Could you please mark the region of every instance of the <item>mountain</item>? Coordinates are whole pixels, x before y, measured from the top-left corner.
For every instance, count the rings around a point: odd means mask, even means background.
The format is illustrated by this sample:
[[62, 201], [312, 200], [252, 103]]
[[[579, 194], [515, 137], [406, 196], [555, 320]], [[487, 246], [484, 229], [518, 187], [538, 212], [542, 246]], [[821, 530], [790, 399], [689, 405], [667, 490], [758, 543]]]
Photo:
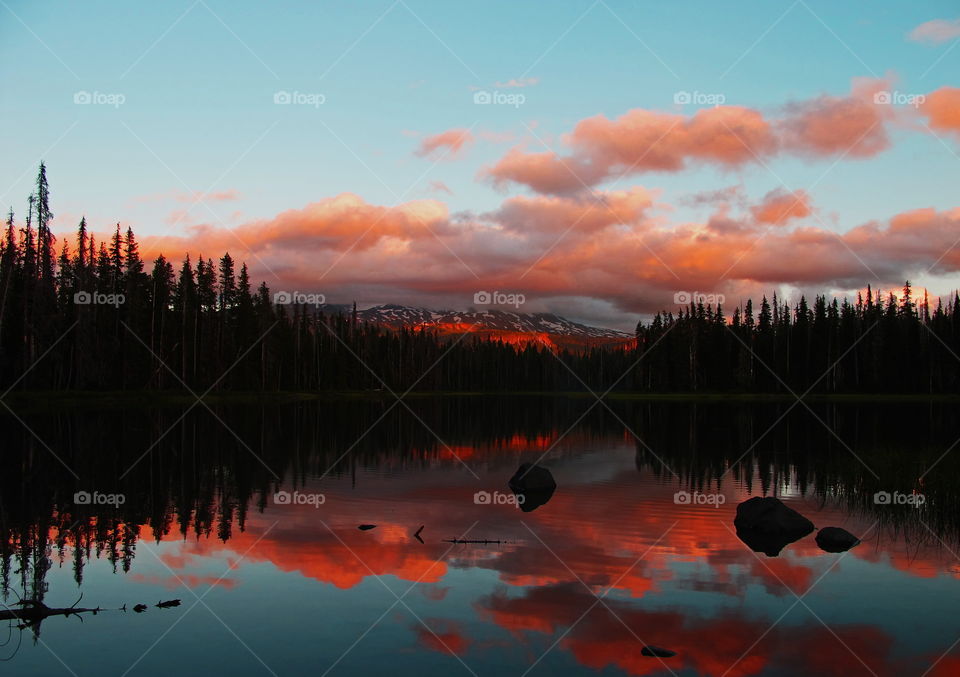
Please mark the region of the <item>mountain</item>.
[[468, 332], [480, 337], [497, 339], [518, 345], [539, 344], [555, 349], [581, 350], [585, 348], [597, 346], [629, 346], [634, 339], [633, 335], [625, 332], [580, 324], [551, 313], [524, 313], [498, 310], [468, 311], [435, 310], [391, 304], [377, 306], [358, 312], [358, 319], [396, 329], [403, 327], [434, 330], [444, 335], [458, 336]]

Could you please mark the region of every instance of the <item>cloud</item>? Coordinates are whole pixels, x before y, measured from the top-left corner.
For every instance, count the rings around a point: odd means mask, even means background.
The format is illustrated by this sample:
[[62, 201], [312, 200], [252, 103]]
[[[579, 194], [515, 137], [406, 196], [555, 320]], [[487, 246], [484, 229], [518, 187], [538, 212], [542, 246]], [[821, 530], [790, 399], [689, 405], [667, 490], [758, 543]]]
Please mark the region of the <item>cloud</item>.
[[766, 224], [779, 225], [787, 223], [790, 219], [807, 217], [811, 212], [809, 195], [803, 190], [789, 192], [781, 189], [777, 189], [767, 194], [761, 204], [750, 209], [757, 222]]
[[429, 189], [436, 193], [445, 193], [449, 195], [453, 195], [453, 191], [442, 181], [438, 180], [434, 180], [429, 182]]
[[907, 35], [909, 39], [916, 42], [921, 42], [929, 44], [939, 44], [957, 38], [960, 34], [960, 19], [936, 19], [924, 23], [918, 26]]
[[701, 109], [691, 115], [634, 109], [613, 120], [601, 115], [581, 120], [564, 139], [570, 151], [565, 157], [552, 151], [530, 152], [516, 146], [493, 165], [484, 169], [480, 175], [501, 188], [511, 183], [524, 185], [539, 193], [561, 195], [585, 190], [611, 178], [654, 171], [677, 172], [694, 165], [710, 165], [729, 169], [762, 162], [779, 152], [808, 157], [849, 156], [862, 158], [875, 155], [889, 146], [885, 124], [893, 115], [891, 108], [873, 103], [873, 95], [887, 86], [884, 80], [856, 79], [848, 97], [825, 96], [786, 105], [779, 117], [767, 119], [760, 111], [740, 106], [723, 106]]
[[871, 157], [888, 148], [889, 141], [884, 124], [892, 115], [892, 107], [875, 104], [873, 99], [874, 95], [890, 88], [887, 82], [879, 80], [856, 79], [850, 96], [838, 97], [823, 95], [809, 101], [791, 104], [786, 107], [787, 116], [779, 122], [780, 137], [785, 148], [799, 155], [818, 157], [841, 155], [856, 157]]
[[134, 202], [143, 203], [160, 202], [173, 200], [180, 203], [218, 202], [235, 201], [241, 199], [241, 195], [236, 189], [228, 189], [221, 191], [206, 192], [200, 191], [192, 191], [188, 192], [180, 191], [172, 191], [145, 195], [134, 198]]
[[805, 192], [772, 191], [756, 202], [723, 202], [705, 220], [675, 221], [672, 206], [662, 201], [658, 191], [636, 186], [629, 189], [570, 195], [513, 196], [488, 213], [453, 213], [439, 200], [417, 200], [390, 207], [368, 203], [357, 195], [344, 194], [230, 229], [208, 224], [189, 228], [176, 237], [144, 238], [140, 248], [146, 258], [161, 252], [174, 261], [187, 252], [215, 257], [228, 250], [236, 259], [248, 262], [255, 279], [265, 279], [272, 288], [323, 292], [333, 303], [345, 299], [366, 303], [395, 302], [450, 308], [467, 308], [478, 289], [499, 289], [525, 293], [530, 308], [561, 312], [572, 307], [597, 309], [593, 315], [619, 327], [636, 322], [635, 313], [649, 313], [672, 306], [676, 290], [709, 290], [735, 298], [760, 295], [780, 286], [857, 289], [867, 282], [896, 287], [936, 264], [933, 274], [960, 273], [960, 250], [953, 247], [960, 224], [960, 209], [940, 211], [927, 207], [897, 214], [885, 221], [869, 222], [840, 233], [800, 221], [812, 213], [812, 197]]
[[960, 134], [960, 88], [946, 87], [941, 88], [927, 95], [925, 100], [920, 106], [920, 113], [928, 118], [930, 128], [936, 131]]
[[539, 78], [533, 77], [526, 77], [528, 78], [511, 79], [504, 82], [495, 82], [493, 86], [500, 88], [522, 88], [530, 86], [534, 86], [539, 83]]
[[444, 156], [452, 158], [457, 157], [461, 150], [473, 142], [473, 136], [467, 128], [452, 129], [424, 138], [415, 153], [419, 157], [431, 156], [439, 150], [445, 149]]

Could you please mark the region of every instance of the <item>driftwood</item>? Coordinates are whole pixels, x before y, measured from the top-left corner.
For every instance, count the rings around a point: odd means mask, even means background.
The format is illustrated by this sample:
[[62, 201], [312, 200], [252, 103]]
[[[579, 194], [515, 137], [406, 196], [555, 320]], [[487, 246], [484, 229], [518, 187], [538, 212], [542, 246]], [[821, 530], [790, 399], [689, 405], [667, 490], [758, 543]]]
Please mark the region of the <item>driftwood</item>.
[[48, 617], [78, 615], [82, 613], [91, 613], [96, 614], [101, 611], [100, 607], [94, 608], [81, 608], [76, 606], [80, 599], [73, 606], [66, 608], [52, 608], [37, 600], [26, 599], [13, 603], [21, 608], [12, 608], [8, 607], [0, 611], [0, 620], [21, 620], [25, 626], [38, 624]]

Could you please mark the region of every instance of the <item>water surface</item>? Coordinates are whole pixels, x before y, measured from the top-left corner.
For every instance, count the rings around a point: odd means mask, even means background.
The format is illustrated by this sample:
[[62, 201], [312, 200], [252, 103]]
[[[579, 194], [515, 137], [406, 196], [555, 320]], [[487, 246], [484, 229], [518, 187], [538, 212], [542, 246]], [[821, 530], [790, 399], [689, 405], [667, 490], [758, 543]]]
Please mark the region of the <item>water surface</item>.
[[[6, 465], [0, 484], [5, 605], [30, 596], [52, 607], [102, 607], [101, 613], [45, 619], [39, 627], [11, 628], [0, 655], [15, 674], [371, 674], [890, 675], [959, 675], [958, 467], [951, 450], [960, 435], [950, 404], [774, 405], [611, 402], [609, 410], [589, 399], [476, 397], [409, 400], [409, 409], [390, 400], [207, 409], [30, 414], [2, 420]], [[737, 537], [733, 523], [737, 503], [756, 495], [777, 496], [819, 526], [841, 526], [864, 540], [848, 553], [824, 553], [810, 534], [772, 557], [753, 551]], [[506, 483], [524, 460], [548, 466], [559, 486], [545, 505], [520, 511]], [[75, 505], [75, 493], [122, 494], [122, 505]], [[645, 644], [678, 652], [664, 660], [640, 654]], [[912, 498], [901, 505], [876, 503], [879, 491]], [[156, 602], [178, 598], [180, 607], [156, 609]], [[500, 542], [451, 544], [448, 539]]]

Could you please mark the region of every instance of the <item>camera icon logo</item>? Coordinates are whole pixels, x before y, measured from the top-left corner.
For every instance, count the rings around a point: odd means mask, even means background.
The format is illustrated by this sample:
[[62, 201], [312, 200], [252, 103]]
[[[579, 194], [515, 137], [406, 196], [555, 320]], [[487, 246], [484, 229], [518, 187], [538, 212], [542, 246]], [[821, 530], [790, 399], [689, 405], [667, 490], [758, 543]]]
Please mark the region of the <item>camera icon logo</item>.
[[291, 297], [289, 293], [284, 291], [274, 293], [274, 304], [289, 304], [291, 301]]
[[492, 96], [490, 92], [483, 90], [474, 93], [473, 99], [475, 104], [485, 105], [492, 103]]
[[874, 494], [874, 503], [878, 505], [887, 505], [891, 504], [892, 497], [890, 493], [886, 491], [879, 491]]
[[89, 305], [92, 301], [92, 297], [90, 293], [85, 291], [80, 291], [75, 293], [73, 299], [75, 304], [82, 305]]
[[79, 491], [74, 494], [74, 503], [78, 505], [90, 505], [92, 502], [92, 497], [90, 493], [86, 491]]
[[489, 305], [492, 301], [491, 296], [488, 292], [484, 291], [479, 291], [474, 294], [474, 303], [478, 305]]
[[679, 91], [674, 94], [674, 103], [678, 105], [690, 104], [692, 100], [691, 92], [683, 91]]
[[892, 103], [892, 94], [888, 91], [879, 91], [874, 94], [874, 103], [880, 105], [888, 105]]
[[474, 494], [474, 503], [478, 505], [486, 505], [491, 504], [491, 496], [490, 492], [480, 490]]
[[274, 503], [278, 505], [287, 505], [291, 503], [291, 494], [286, 491], [281, 491], [274, 494]]
[[674, 503], [678, 505], [689, 505], [691, 502], [691, 494], [686, 491], [679, 491], [674, 494]]
[[683, 291], [679, 291], [674, 294], [674, 303], [680, 305], [685, 305], [691, 302], [691, 296], [689, 292]]
[[292, 100], [291, 94], [285, 90], [281, 90], [274, 93], [273, 98], [274, 104], [285, 105], [290, 104]]
[[90, 104], [92, 100], [91, 94], [86, 91], [82, 90], [74, 93], [73, 100], [75, 104], [84, 105]]

